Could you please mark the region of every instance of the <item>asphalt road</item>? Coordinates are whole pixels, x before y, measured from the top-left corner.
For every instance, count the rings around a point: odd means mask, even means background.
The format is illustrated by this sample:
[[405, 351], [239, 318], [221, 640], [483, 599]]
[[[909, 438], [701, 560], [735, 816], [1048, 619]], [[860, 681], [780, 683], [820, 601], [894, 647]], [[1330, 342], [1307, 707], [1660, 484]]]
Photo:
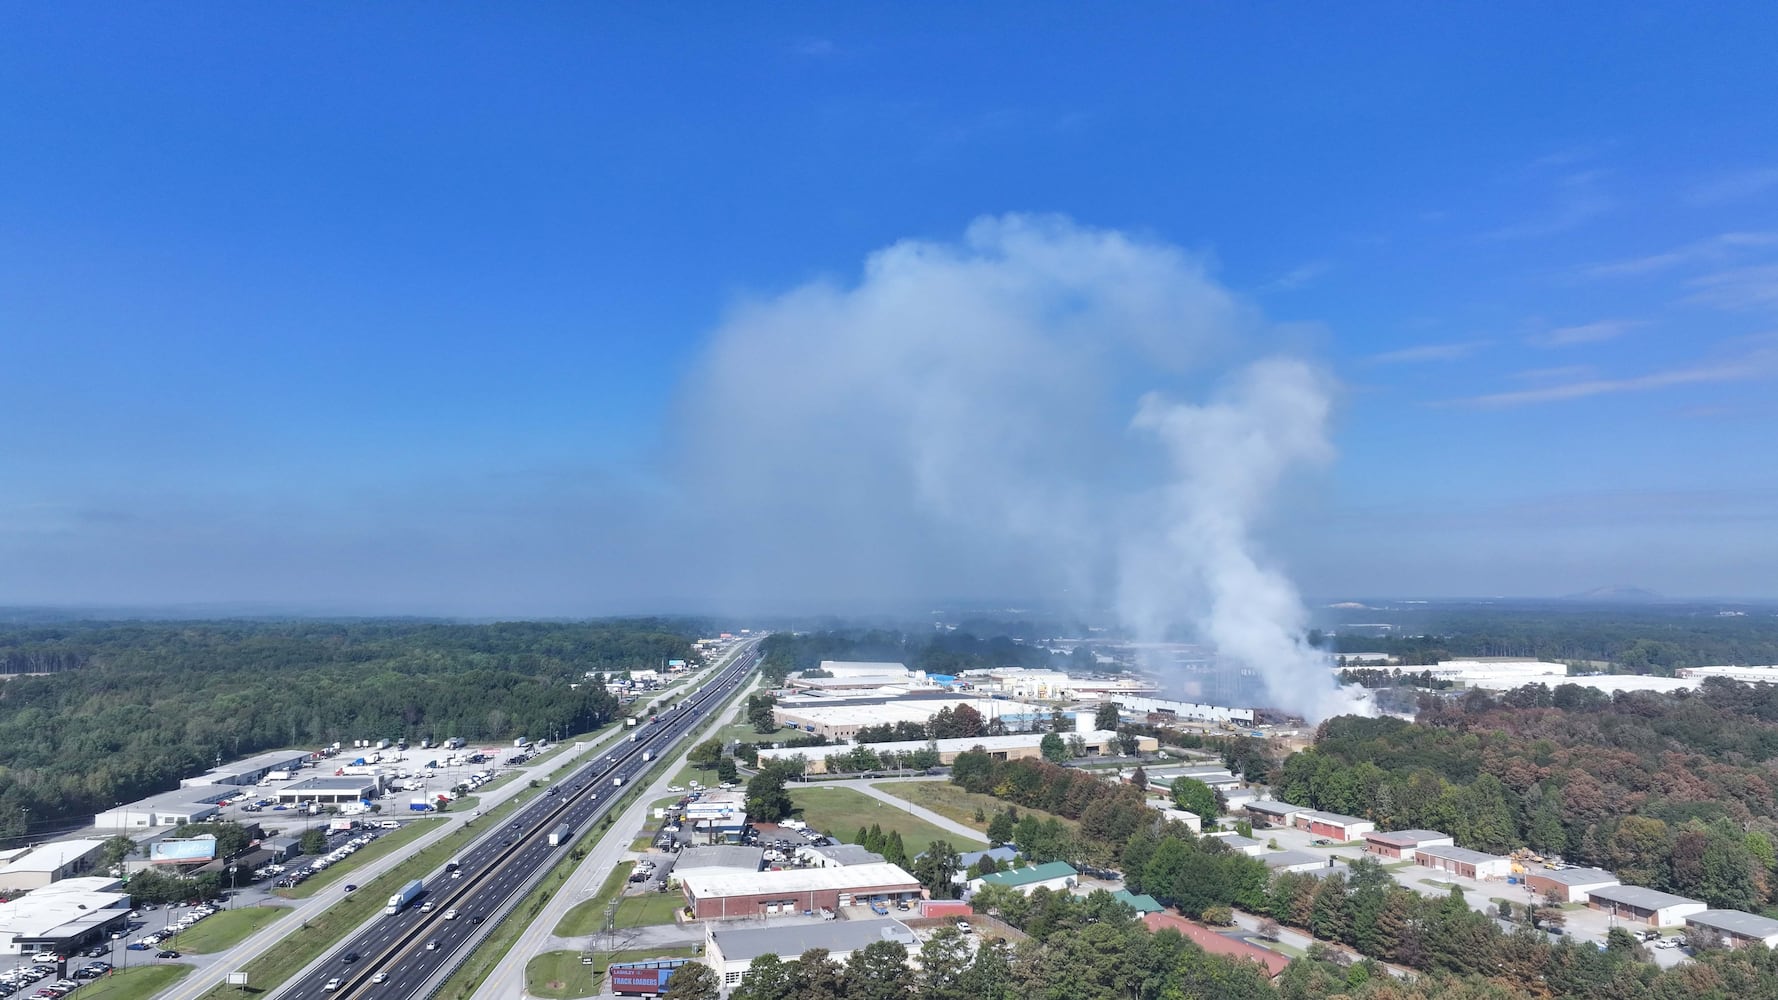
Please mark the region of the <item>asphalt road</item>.
[[[633, 730], [636, 742], [621, 743], [608, 755], [594, 759], [557, 784], [559, 794], [538, 796], [503, 826], [489, 831], [459, 857], [460, 877], [451, 879], [438, 870], [426, 879], [427, 893], [395, 916], [378, 915], [359, 932], [277, 991], [278, 1000], [400, 1000], [424, 993], [430, 981], [456, 964], [456, 959], [493, 925], [477, 923], [477, 918], [491, 918], [522, 894], [523, 888], [554, 863], [652, 761], [643, 761], [644, 752], [665, 753], [744, 677], [759, 659], [756, 646], [737, 656], [695, 692], [686, 692], [677, 710], [663, 715], [660, 722]], [[572, 834], [556, 847], [548, 843], [549, 832], [564, 823]], [[377, 972], [388, 976], [381, 985], [370, 981]], [[458, 919], [445, 920], [446, 909], [458, 910]], [[433, 912], [422, 912], [421, 902], [432, 901]], [[334, 991], [325, 987], [335, 977], [342, 981]]]

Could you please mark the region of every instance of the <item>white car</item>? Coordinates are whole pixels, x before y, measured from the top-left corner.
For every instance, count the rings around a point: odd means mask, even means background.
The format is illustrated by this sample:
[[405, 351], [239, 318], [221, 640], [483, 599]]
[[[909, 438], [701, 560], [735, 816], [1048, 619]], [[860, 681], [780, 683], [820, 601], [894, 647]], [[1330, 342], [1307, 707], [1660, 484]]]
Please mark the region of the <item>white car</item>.
[[445, 920], [453, 920], [457, 918], [459, 912], [454, 908], [448, 909], [444, 912], [443, 916]]
[[669, 792], [674, 793], [681, 793], [685, 791], [684, 787], [677, 785], [670, 785], [665, 789]]
[[373, 984], [381, 984], [387, 981], [389, 973], [380, 971], [373, 975], [370, 981]]
[[336, 977], [328, 980], [323, 987], [325, 991], [336, 991], [342, 986], [342, 980]]

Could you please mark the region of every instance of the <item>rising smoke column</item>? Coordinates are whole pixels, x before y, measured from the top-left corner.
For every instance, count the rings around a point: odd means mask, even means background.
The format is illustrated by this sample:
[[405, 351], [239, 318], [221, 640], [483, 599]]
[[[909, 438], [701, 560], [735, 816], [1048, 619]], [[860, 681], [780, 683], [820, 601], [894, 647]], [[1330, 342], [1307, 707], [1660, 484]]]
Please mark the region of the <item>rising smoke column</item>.
[[1213, 401], [1201, 407], [1166, 400], [1202, 395], [1207, 370], [1258, 354], [1281, 338], [1257, 313], [1215, 280], [1203, 259], [1169, 245], [1044, 215], [977, 219], [959, 241], [903, 240], [870, 255], [856, 281], [821, 280], [737, 305], [715, 333], [683, 395], [685, 462], [701, 492], [713, 498], [703, 530], [728, 557], [703, 569], [709, 581], [730, 570], [736, 608], [762, 593], [781, 592], [831, 603], [979, 594], [1073, 600], [1083, 611], [1115, 604], [1131, 632], [1152, 639], [1191, 626], [1226, 658], [1262, 673], [1280, 706], [1322, 716], [1331, 674], [1299, 643], [1305, 616], [1290, 582], [1253, 557], [1252, 517], [1292, 467], [1327, 460], [1328, 383], [1307, 364], [1284, 357], [1239, 368]]
[[1286, 474], [1299, 465], [1327, 463], [1334, 453], [1327, 434], [1331, 403], [1328, 379], [1300, 359], [1270, 357], [1237, 372], [1210, 402], [1200, 405], [1171, 401], [1156, 392], [1143, 396], [1131, 426], [1158, 440], [1169, 463], [1169, 482], [1155, 491], [1130, 529], [1120, 561], [1119, 617], [1144, 641], [1160, 641], [1184, 618], [1227, 661], [1253, 670], [1264, 680], [1272, 705], [1314, 720], [1362, 708], [1359, 702], [1340, 692], [1328, 669], [1327, 658], [1305, 643], [1308, 615], [1294, 586], [1281, 572], [1258, 563], [1250, 526]]

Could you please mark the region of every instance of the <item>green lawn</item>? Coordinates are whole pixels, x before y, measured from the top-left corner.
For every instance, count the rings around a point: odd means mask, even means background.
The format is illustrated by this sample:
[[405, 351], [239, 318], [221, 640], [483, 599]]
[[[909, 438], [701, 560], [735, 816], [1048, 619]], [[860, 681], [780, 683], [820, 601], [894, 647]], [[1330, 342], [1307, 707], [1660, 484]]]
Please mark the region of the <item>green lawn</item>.
[[[975, 815], [978, 808], [989, 821], [997, 813], [1005, 810], [1010, 804], [989, 795], [970, 792], [945, 780], [885, 782], [876, 785], [877, 790], [923, 807], [954, 821], [986, 832], [987, 822], [976, 822]], [[1072, 835], [1079, 823], [1075, 821], [1040, 810], [1019, 808], [1019, 816], [1030, 815], [1042, 821], [1055, 817]]]
[[604, 908], [621, 890], [634, 867], [633, 862], [621, 862], [612, 869], [593, 897], [572, 907], [555, 929], [554, 934], [559, 937], [573, 937], [592, 933], [602, 927]]
[[237, 944], [259, 929], [289, 914], [290, 910], [279, 906], [253, 906], [227, 910], [214, 914], [175, 936], [167, 946], [183, 952], [206, 954], [224, 950]]
[[612, 923], [619, 928], [630, 928], [674, 923], [676, 912], [684, 906], [684, 897], [678, 892], [648, 891], [633, 895], [620, 895], [634, 866], [628, 861], [615, 866], [594, 896], [575, 905], [561, 920], [554, 932], [557, 937], [574, 937], [596, 933], [604, 928], [606, 909], [613, 899], [619, 900]]
[[688, 958], [697, 956], [698, 950], [693, 945], [655, 949], [643, 949], [612, 952], [594, 952], [592, 964], [583, 964], [584, 953], [577, 951], [560, 951], [543, 953], [533, 958], [526, 968], [526, 993], [530, 996], [558, 1000], [599, 995], [601, 980], [609, 964], [671, 958]]
[[917, 854], [934, 840], [944, 840], [960, 851], [976, 850], [987, 846], [984, 839], [971, 840], [935, 826], [920, 818], [854, 790], [839, 788], [800, 788], [792, 790], [791, 795], [797, 813], [803, 821], [846, 842], [853, 842], [860, 827], [879, 825], [885, 833], [899, 831], [909, 855]]
[[94, 981], [78, 991], [83, 1000], [145, 1000], [177, 983], [193, 970], [193, 966], [181, 963], [155, 963], [157, 964], [128, 967]]

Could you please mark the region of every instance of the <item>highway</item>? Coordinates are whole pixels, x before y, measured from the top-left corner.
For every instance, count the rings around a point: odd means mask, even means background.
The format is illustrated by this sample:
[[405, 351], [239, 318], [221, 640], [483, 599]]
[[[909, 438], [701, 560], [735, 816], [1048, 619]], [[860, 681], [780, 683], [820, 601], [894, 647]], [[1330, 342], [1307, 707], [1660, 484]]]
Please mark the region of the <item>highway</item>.
[[[636, 780], [745, 679], [760, 657], [755, 642], [653, 724], [644, 723], [631, 733], [637, 741], [618, 744], [608, 755], [593, 759], [556, 785], [557, 793], [538, 796], [507, 823], [486, 833], [455, 860], [462, 866], [453, 878], [440, 869], [425, 878], [427, 892], [397, 915], [378, 915], [361, 930], [276, 991], [277, 1000], [400, 1000], [422, 995], [435, 976], [455, 965], [494, 924], [492, 919], [537, 876], [554, 865]], [[559, 846], [549, 846], [548, 833], [564, 823], [573, 831]], [[325, 989], [328, 981], [341, 980], [334, 990]], [[446, 920], [446, 911], [455, 909], [456, 919]], [[431, 912], [422, 912], [422, 903], [432, 903]], [[387, 982], [371, 982], [381, 973]]]

